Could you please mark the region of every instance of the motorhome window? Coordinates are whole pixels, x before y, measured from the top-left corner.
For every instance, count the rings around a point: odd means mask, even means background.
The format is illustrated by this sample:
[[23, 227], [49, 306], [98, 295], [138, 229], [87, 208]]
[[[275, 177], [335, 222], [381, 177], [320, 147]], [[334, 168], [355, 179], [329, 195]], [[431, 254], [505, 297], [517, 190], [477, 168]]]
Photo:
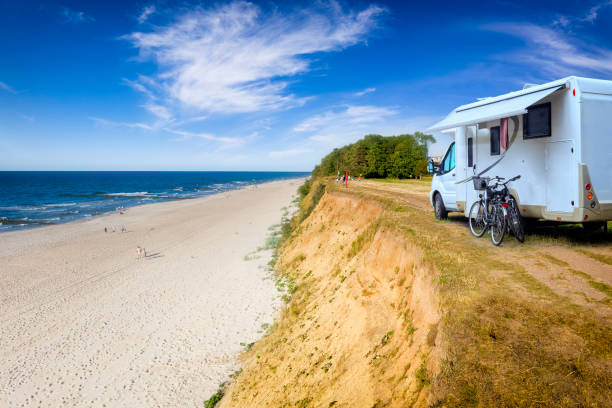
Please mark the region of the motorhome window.
[[523, 138], [526, 139], [551, 136], [551, 103], [549, 102], [527, 108], [527, 113], [523, 115]]
[[468, 138], [468, 167], [472, 167], [473, 165], [473, 140], [472, 138]]
[[500, 153], [500, 128], [501, 127], [497, 126], [495, 127], [491, 127], [490, 130], [490, 154], [493, 155], [499, 155]]
[[455, 168], [455, 145], [456, 144], [452, 143], [448, 150], [446, 155], [444, 159], [443, 158], [442, 169], [443, 173], [445, 173], [449, 172]]

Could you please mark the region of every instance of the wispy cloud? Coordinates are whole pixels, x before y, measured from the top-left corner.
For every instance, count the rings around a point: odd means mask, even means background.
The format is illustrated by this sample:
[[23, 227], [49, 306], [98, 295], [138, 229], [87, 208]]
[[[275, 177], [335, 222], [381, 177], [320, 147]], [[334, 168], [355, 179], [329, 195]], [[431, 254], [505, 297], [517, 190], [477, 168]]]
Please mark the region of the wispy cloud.
[[600, 15], [601, 10], [609, 6], [612, 6], [612, 0], [607, 0], [596, 4], [590, 8], [585, 12], [581, 13], [577, 15], [561, 15], [556, 18], [553, 22], [553, 26], [559, 26], [564, 28], [568, 28], [573, 25], [577, 24], [581, 24], [588, 23], [593, 24], [597, 20]]
[[152, 126], [144, 123], [139, 123], [117, 122], [97, 117], [90, 116], [88, 118], [98, 124], [106, 126], [117, 127], [122, 127], [135, 128], [152, 131], [156, 129]]
[[64, 19], [67, 22], [75, 24], [91, 22], [96, 20], [91, 16], [82, 11], [79, 11], [68, 8], [63, 8], [60, 14]]
[[507, 34], [521, 39], [527, 44], [525, 48], [498, 56], [499, 59], [503, 59], [506, 64], [513, 65], [521, 64], [536, 68], [554, 76], [603, 74], [608, 75], [612, 73], [612, 51], [582, 42], [561, 29], [545, 27], [528, 23], [497, 23], [483, 26], [483, 29]]
[[169, 123], [173, 121], [173, 116], [169, 110], [165, 106], [153, 103], [149, 103], [142, 106], [156, 117], [158, 118], [159, 123], [164, 125]]
[[371, 88], [367, 88], [359, 92], [356, 92], [354, 95], [358, 97], [365, 95], [369, 93], [372, 93], [376, 91], [376, 88], [370, 87]]
[[166, 132], [178, 136], [169, 140], [176, 141], [184, 141], [197, 139], [211, 141], [220, 143], [226, 147], [237, 147], [242, 145], [246, 142], [248, 138], [236, 137], [228, 137], [216, 136], [210, 133], [202, 132], [193, 132], [165, 126], [167, 114], [164, 107], [153, 105], [148, 105], [144, 107], [162, 119], [159, 122], [152, 124], [137, 122], [132, 123], [128, 122], [118, 122], [109, 120], [102, 118], [90, 116], [89, 119], [102, 126], [115, 127], [122, 127], [145, 130], [151, 132]]
[[380, 122], [389, 117], [394, 115], [398, 112], [391, 108], [372, 106], [356, 106], [348, 105], [336, 110], [331, 110], [321, 114], [313, 116], [303, 121], [294, 127], [294, 131], [301, 132], [316, 131], [326, 127], [331, 124], [337, 124], [357, 126], [367, 126], [373, 123]]
[[1, 89], [10, 93], [16, 94], [17, 93], [12, 87], [7, 84], [3, 82], [0, 82], [0, 89]]
[[403, 114], [396, 108], [367, 105], [359, 106], [350, 105], [329, 110], [321, 114], [315, 115], [297, 124], [293, 130], [303, 141], [287, 149], [293, 150], [300, 149], [312, 149], [325, 155], [330, 148], [338, 147], [355, 141], [368, 134], [374, 133], [385, 135], [395, 135], [424, 129], [435, 121], [436, 117], [417, 116], [409, 117]]
[[179, 138], [172, 139], [175, 141], [182, 141], [192, 139], [202, 139], [210, 141], [220, 142], [227, 145], [238, 146], [243, 145], [245, 140], [242, 138], [237, 138], [221, 137], [213, 135], [209, 133], [190, 132], [186, 131], [165, 128], [164, 130], [170, 133], [180, 136]]
[[155, 28], [152, 32], [135, 32], [123, 37], [139, 50], [140, 59], [157, 62], [160, 74], [149, 77], [142, 76], [135, 82], [159, 99], [177, 101], [185, 107], [208, 113], [225, 113], [248, 112], [286, 108], [303, 104], [305, 100], [292, 94], [287, 90], [290, 78], [309, 71], [312, 61], [307, 57], [313, 53], [337, 51], [363, 41], [376, 26], [378, 17], [386, 10], [375, 5], [358, 12], [345, 11], [334, 1], [327, 7], [291, 13], [274, 12], [268, 14], [252, 3], [237, 1], [229, 4], [208, 9], [198, 8], [180, 16], [170, 25]]
[[298, 156], [307, 153], [312, 152], [312, 149], [308, 148], [295, 148], [291, 149], [275, 151], [268, 152], [268, 156], [273, 159], [282, 159], [284, 158]]
[[154, 5], [150, 5], [145, 7], [144, 8], [140, 14], [137, 19], [139, 24], [143, 24], [156, 10], [156, 8]]
[[604, 2], [597, 4], [589, 9], [588, 13], [584, 16], [582, 20], [585, 21], [593, 23], [597, 18], [601, 9], [612, 5], [612, 1], [604, 1]]

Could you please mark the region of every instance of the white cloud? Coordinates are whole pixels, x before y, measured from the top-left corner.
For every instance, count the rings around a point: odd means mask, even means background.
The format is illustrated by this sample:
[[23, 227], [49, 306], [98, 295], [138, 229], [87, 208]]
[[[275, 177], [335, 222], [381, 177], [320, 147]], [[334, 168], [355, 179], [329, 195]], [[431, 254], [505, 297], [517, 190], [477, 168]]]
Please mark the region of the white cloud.
[[527, 47], [518, 51], [497, 56], [507, 64], [512, 65], [528, 65], [546, 72], [547, 74], [556, 76], [602, 74], [607, 75], [612, 74], [612, 50], [604, 49], [582, 42], [559, 29], [554, 29], [527, 23], [501, 23], [497, 24], [484, 25], [484, 29], [511, 35], [521, 39], [526, 43]]
[[97, 117], [91, 117], [90, 115], [89, 119], [101, 125], [115, 127], [121, 127], [136, 128], [146, 130], [156, 130], [153, 126], [146, 124], [142, 123], [138, 123], [116, 122]]
[[156, 7], [153, 5], [149, 5], [151, 6], [146, 6], [142, 11], [137, 20], [139, 24], [143, 24], [156, 10]]
[[359, 126], [365, 127], [373, 123], [381, 122], [382, 120], [397, 113], [395, 110], [389, 108], [373, 106], [356, 106], [348, 105], [339, 110], [331, 110], [319, 115], [313, 116], [303, 121], [294, 127], [294, 131], [301, 132], [316, 131], [327, 127], [332, 124], [337, 124]]
[[15, 94], [17, 93], [12, 87], [7, 84], [3, 82], [0, 82], [0, 89], [2, 89], [8, 92]]
[[174, 141], [182, 141], [196, 138], [197, 139], [202, 139], [210, 141], [220, 142], [226, 145], [239, 146], [244, 144], [244, 139], [240, 138], [219, 137], [209, 133], [205, 133], [191, 132], [179, 130], [174, 129], [164, 128], [164, 130], [170, 133], [177, 135], [182, 137], [174, 139]]
[[154, 94], [161, 99], [178, 101], [185, 107], [203, 112], [236, 113], [278, 109], [302, 105], [305, 100], [287, 92], [288, 78], [309, 71], [311, 63], [308, 54], [337, 51], [361, 42], [375, 26], [384, 9], [373, 5], [359, 12], [344, 12], [335, 1], [329, 7], [284, 14], [279, 11], [268, 14], [252, 3], [237, 1], [229, 4], [208, 9], [198, 8], [180, 16], [172, 24], [146, 32], [135, 32], [124, 37], [138, 49], [140, 58], [157, 62], [160, 74], [149, 77], [141, 76], [137, 81], [143, 88], [142, 92]]
[[306, 148], [294, 148], [292, 149], [283, 150], [277, 151], [272, 151], [268, 153], [268, 156], [273, 159], [280, 159], [290, 157], [298, 156], [303, 154], [306, 153], [312, 152], [312, 149]]
[[365, 94], [372, 93], [376, 91], [376, 88], [370, 87], [371, 88], [367, 88], [359, 92], [356, 92], [354, 95], [358, 97], [365, 95]]
[[605, 7], [610, 6], [612, 5], [612, 1], [605, 1], [590, 8], [585, 17], [580, 20], [593, 23], [597, 18], [600, 10]]
[[310, 149], [323, 155], [328, 153], [330, 149], [354, 142], [368, 134], [379, 134], [388, 136], [409, 133], [426, 128], [436, 121], [438, 117], [421, 116], [407, 117], [394, 108], [365, 105], [366, 106], [345, 106], [340, 109], [335, 109], [310, 117], [296, 125], [293, 130], [302, 137], [307, 136], [304, 141], [291, 147], [290, 150], [301, 149]]
[[69, 8], [65, 8], [59, 13], [64, 19], [67, 22], [76, 24], [95, 21], [95, 19], [82, 11], [73, 10]]
[[587, 12], [581, 15], [574, 15], [570, 16], [566, 15], [560, 15], [557, 19], [553, 21], [553, 26], [560, 26], [564, 28], [568, 28], [572, 25], [587, 23], [593, 24], [598, 19], [601, 10], [609, 6], [612, 6], [612, 0], [606, 0], [589, 8]]
[[142, 106], [157, 117], [160, 123], [165, 124], [173, 121], [173, 117], [170, 111], [164, 106], [157, 104], [153, 103], [149, 103]]

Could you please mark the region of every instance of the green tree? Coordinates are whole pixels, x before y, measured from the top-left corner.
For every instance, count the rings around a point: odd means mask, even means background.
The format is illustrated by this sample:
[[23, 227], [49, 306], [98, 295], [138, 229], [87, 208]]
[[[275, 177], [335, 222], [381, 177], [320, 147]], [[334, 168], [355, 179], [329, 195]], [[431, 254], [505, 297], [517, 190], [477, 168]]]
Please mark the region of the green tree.
[[323, 158], [320, 164], [313, 169], [313, 176], [324, 176], [335, 175], [347, 171], [354, 176], [361, 174], [370, 178], [383, 178], [387, 177], [406, 178], [419, 176], [427, 173], [427, 149], [428, 143], [435, 142], [433, 136], [418, 132], [413, 135], [409, 134], [387, 137], [375, 134], [369, 134], [362, 139], [352, 144], [337, 148]]

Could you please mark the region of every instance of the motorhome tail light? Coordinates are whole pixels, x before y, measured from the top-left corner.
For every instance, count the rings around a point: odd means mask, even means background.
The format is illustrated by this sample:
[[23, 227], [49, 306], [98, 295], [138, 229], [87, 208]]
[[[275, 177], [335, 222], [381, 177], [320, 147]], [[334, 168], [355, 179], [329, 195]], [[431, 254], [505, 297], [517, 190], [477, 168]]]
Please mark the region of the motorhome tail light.
[[587, 199], [591, 200], [593, 197], [593, 193], [591, 192], [590, 191], [587, 195]]
[[585, 189], [587, 190], [591, 190], [591, 185], [592, 184], [588, 183], [585, 185]]
[[584, 215], [584, 220], [586, 221], [588, 219], [588, 215]]
[[575, 87], [573, 90], [573, 96], [577, 95], [576, 94]]

